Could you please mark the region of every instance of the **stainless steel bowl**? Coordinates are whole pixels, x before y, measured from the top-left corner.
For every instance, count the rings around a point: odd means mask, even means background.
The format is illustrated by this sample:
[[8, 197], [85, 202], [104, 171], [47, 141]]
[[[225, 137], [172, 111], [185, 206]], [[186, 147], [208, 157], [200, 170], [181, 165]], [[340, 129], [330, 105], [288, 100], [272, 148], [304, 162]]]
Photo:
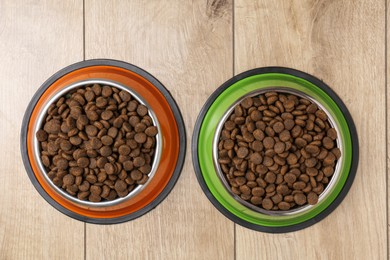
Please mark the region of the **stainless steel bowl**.
[[[336, 141], [338, 149], [342, 150], [343, 145], [340, 136], [340, 131], [334, 119], [323, 105], [311, 97], [304, 93], [294, 89], [283, 87], [271, 87], [251, 92], [237, 99], [235, 103], [233, 103], [225, 113], [217, 126], [213, 140], [213, 160], [214, 166], [219, 178], [226, 189], [235, 200], [252, 210], [268, 215], [279, 216], [290, 216], [300, 214], [311, 210], [316, 205], [306, 205], [286, 211], [276, 211], [266, 210], [256, 206], [242, 199], [231, 191], [231, 188], [218, 162], [218, 146], [219, 140], [224, 124], [233, 111], [236, 105], [243, 101], [245, 98], [257, 96], [264, 93], [273, 91], [283, 93], [293, 94], [300, 97], [305, 98], [314, 103], [326, 113], [329, 119], [331, 126], [335, 128], [338, 134]], [[338, 160], [335, 167], [335, 171], [330, 181], [324, 190], [319, 196], [318, 204], [330, 195], [332, 189], [341, 177], [340, 170], [343, 153]]]
[[85, 201], [72, 196], [54, 184], [51, 179], [47, 176], [47, 172], [41, 160], [41, 154], [38, 141], [35, 135], [33, 144], [34, 156], [39, 165], [39, 169], [43, 172], [43, 175], [47, 183], [60, 194], [65, 198], [75, 203], [90, 207], [103, 207], [112, 206], [123, 202], [135, 196], [145, 188], [149, 184], [155, 173], [160, 163], [162, 147], [162, 138], [160, 125], [154, 112], [143, 98], [135, 91], [129, 87], [124, 86], [116, 82], [104, 79], [90, 79], [88, 80], [80, 81], [70, 85], [62, 89], [50, 98], [39, 113], [39, 114], [33, 128], [34, 134], [41, 128], [49, 107], [53, 103], [57, 101], [60, 97], [72, 90], [91, 84], [96, 84], [112, 86], [130, 93], [138, 102], [148, 107], [148, 114], [152, 119], [153, 123], [158, 129], [158, 133], [156, 136], [156, 143], [155, 154], [153, 158], [152, 170], [148, 175], [149, 179], [145, 184], [136, 186], [127, 196], [110, 201], [96, 202]]

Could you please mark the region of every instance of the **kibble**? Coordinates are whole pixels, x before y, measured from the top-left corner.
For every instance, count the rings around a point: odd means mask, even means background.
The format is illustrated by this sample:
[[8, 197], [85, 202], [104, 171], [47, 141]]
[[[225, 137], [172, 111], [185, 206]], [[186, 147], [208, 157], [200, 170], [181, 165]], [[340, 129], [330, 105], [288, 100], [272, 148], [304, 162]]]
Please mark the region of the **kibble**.
[[87, 200], [94, 202], [113, 200], [119, 197], [124, 197], [138, 185], [143, 185], [149, 180], [148, 174], [151, 172], [156, 143], [156, 136], [159, 130], [153, 124], [147, 107], [141, 104], [127, 92], [107, 85], [92, 84], [84, 86], [61, 97], [49, 107], [43, 126], [36, 132], [36, 138], [40, 144], [41, 160], [54, 184], [69, 194], [81, 200]]
[[[248, 97], [235, 107], [232, 113], [223, 126], [218, 147], [219, 153], [218, 161], [234, 194], [254, 205], [267, 210], [284, 211], [307, 205], [314, 205], [318, 203], [319, 196], [326, 187], [333, 175], [337, 161], [342, 155], [336, 143], [338, 135], [336, 129], [332, 127], [326, 113], [310, 100], [286, 93], [278, 92], [270, 92], [254, 97]], [[154, 136], [156, 128], [147, 127], [141, 134], [148, 136]], [[144, 136], [137, 136], [136, 142], [144, 142]], [[132, 177], [141, 178], [138, 171], [134, 171]], [[138, 159], [132, 163], [139, 165]]]

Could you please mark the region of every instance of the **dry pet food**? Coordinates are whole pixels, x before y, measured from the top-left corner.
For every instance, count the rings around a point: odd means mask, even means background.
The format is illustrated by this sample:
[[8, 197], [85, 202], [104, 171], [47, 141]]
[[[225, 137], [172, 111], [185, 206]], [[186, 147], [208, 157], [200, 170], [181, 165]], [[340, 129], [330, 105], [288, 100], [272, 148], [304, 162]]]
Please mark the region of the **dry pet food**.
[[153, 157], [155, 153], [157, 129], [148, 113], [148, 108], [137, 101], [132, 95], [125, 91], [117, 88], [105, 85], [94, 84], [81, 87], [63, 96], [50, 106], [41, 129], [35, 134], [40, 144], [41, 160], [47, 171], [48, 176], [54, 184], [69, 194], [81, 200], [88, 200], [92, 202], [107, 201], [113, 200], [119, 197], [124, 197], [138, 185], [145, 184], [148, 180], [152, 167]]
[[265, 210], [282, 211], [293, 209], [308, 204], [313, 205], [317, 203], [320, 195], [324, 190], [332, 177], [336, 163], [342, 154], [336, 144], [337, 132], [329, 123], [327, 114], [313, 103], [307, 99], [283, 92], [269, 92], [255, 97], [248, 97], [235, 107], [233, 111], [224, 124], [218, 143], [218, 161], [221, 169], [231, 187], [231, 191], [242, 199]]

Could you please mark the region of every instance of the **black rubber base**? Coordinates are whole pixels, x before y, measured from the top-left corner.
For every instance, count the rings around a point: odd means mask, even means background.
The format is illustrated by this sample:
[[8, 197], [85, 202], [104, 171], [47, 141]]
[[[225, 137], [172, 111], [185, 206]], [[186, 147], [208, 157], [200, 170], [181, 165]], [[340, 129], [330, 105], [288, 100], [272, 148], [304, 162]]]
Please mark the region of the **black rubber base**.
[[[73, 64], [59, 71], [49, 78], [37, 91], [30, 102], [26, 110], [22, 123], [20, 145], [22, 157], [25, 168], [32, 183], [43, 198], [55, 208], [66, 215], [78, 220], [90, 223], [99, 224], [112, 224], [125, 222], [139, 217], [150, 211], [163, 201], [173, 188], [179, 177], [184, 163], [186, 148], [186, 136], [185, 127], [181, 113], [175, 101], [169, 92], [157, 79], [147, 72], [136, 66], [125, 62], [106, 59], [94, 59]], [[100, 65], [119, 67], [131, 71], [140, 75], [153, 84], [163, 95], [169, 104], [174, 114], [179, 132], [179, 145], [180, 145], [178, 158], [174, 172], [168, 183], [161, 193], [149, 204], [143, 208], [131, 214], [117, 218], [103, 219], [86, 217], [73, 212], [65, 208], [58, 203], [46, 193], [37, 180], [31, 167], [27, 152], [27, 129], [33, 109], [44, 92], [58, 79], [71, 72], [82, 68]]]
[[[352, 184], [355, 177], [359, 158], [359, 147], [357, 134], [355, 125], [348, 110], [342, 101], [333, 90], [322, 81], [311, 75], [294, 69], [281, 67], [265, 67], [247, 71], [235, 76], [220, 86], [209, 98], [201, 110], [196, 122], [192, 139], [192, 145], [191, 145], [193, 164], [198, 181], [205, 194], [210, 201], [220, 212], [231, 220], [240, 225], [257, 231], [272, 233], [284, 233], [299, 230], [310, 226], [320, 221], [330, 214], [341, 202], [347, 194]], [[257, 225], [246, 221], [234, 215], [220, 204], [207, 187], [200, 168], [198, 154], [198, 141], [200, 129], [205, 115], [218, 96], [225, 90], [238, 81], [248, 77], [260, 74], [265, 74], [268, 73], [280, 73], [287, 74], [302, 78], [312, 83], [320, 88], [324, 91], [336, 102], [343, 114], [348, 124], [352, 140], [352, 161], [350, 171], [346, 182], [338, 196], [328, 207], [315, 217], [306, 221], [295, 225], [280, 227], [270, 227]]]

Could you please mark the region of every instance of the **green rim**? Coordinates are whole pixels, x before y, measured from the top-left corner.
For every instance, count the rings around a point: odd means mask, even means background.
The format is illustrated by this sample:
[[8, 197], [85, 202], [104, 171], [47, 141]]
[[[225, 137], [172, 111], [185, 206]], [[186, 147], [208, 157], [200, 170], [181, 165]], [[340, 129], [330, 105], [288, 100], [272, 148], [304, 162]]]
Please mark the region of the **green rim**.
[[[220, 94], [215, 100], [207, 112], [201, 125], [198, 144], [198, 152], [200, 168], [204, 179], [209, 190], [219, 203], [230, 212], [239, 218], [251, 223], [258, 225], [272, 227], [278, 227], [294, 225], [312, 219], [328, 207], [340, 193], [347, 179], [350, 170], [352, 159], [352, 140], [347, 122], [343, 114], [335, 102], [321, 89], [310, 82], [301, 78], [286, 74], [278, 73], [267, 73], [251, 76], [243, 79], [233, 84]], [[324, 107], [325, 107], [333, 118], [337, 127], [340, 131], [340, 137], [342, 144], [342, 157], [340, 162], [340, 174], [339, 178], [326, 197], [319, 203], [313, 206], [311, 210], [294, 215], [278, 216], [271, 216], [254, 211], [237, 202], [228, 192], [220, 180], [215, 170], [212, 157], [212, 146], [213, 140], [217, 126], [227, 109], [239, 99], [249, 93], [258, 90], [270, 88], [276, 86], [290, 88], [302, 92], [316, 100]]]

